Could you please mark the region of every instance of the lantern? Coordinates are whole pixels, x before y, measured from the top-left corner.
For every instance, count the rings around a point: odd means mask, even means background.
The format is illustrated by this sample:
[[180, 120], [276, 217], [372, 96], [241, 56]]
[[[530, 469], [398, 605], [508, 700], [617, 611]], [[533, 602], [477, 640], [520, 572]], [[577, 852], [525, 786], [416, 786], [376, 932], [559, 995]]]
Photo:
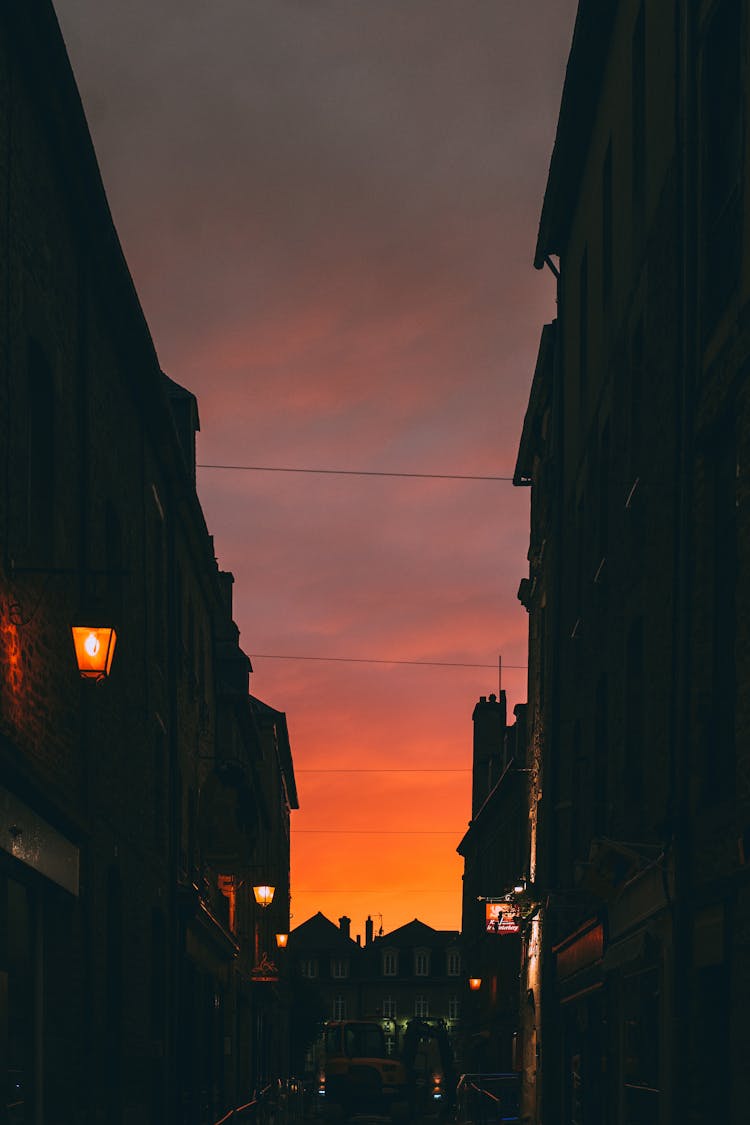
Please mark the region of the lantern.
[[478, 991], [481, 987], [482, 982], [482, 978], [477, 977], [469, 978], [469, 989], [474, 992]]
[[266, 907], [270, 905], [273, 899], [275, 891], [275, 887], [267, 885], [258, 885], [253, 887], [253, 891], [256, 903], [262, 907]]
[[109, 675], [116, 643], [116, 632], [112, 626], [72, 625], [72, 635], [79, 671], [82, 678], [100, 682], [106, 679]]
[[288, 941], [289, 933], [276, 933], [275, 937], [276, 939], [276, 943], [278, 948], [282, 949], [286, 948]]

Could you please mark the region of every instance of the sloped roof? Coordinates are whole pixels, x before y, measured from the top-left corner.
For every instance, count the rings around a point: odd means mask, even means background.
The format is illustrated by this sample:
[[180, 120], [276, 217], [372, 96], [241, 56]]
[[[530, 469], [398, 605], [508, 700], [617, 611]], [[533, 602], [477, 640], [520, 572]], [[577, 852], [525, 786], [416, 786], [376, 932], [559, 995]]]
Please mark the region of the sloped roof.
[[360, 947], [354, 940], [344, 934], [339, 926], [334, 924], [319, 911], [290, 932], [288, 946], [296, 951], [321, 949], [327, 951], [340, 951], [349, 954], [353, 951], [359, 951]]
[[374, 939], [372, 945], [381, 947], [411, 948], [421, 945], [433, 947], [444, 947], [459, 940], [459, 931], [447, 930], [437, 930], [415, 918], [410, 922], [388, 933]]
[[540, 270], [549, 254], [559, 255], [564, 249], [597, 109], [602, 81], [606, 66], [612, 30], [617, 9], [617, 0], [579, 0], [571, 48], [567, 65], [556, 134], [540, 220], [534, 264]]
[[254, 696], [250, 695], [250, 706], [260, 719], [276, 726], [276, 740], [279, 757], [278, 765], [282, 775], [290, 808], [299, 809], [299, 803], [290, 742], [286, 716], [285, 712], [279, 711]]

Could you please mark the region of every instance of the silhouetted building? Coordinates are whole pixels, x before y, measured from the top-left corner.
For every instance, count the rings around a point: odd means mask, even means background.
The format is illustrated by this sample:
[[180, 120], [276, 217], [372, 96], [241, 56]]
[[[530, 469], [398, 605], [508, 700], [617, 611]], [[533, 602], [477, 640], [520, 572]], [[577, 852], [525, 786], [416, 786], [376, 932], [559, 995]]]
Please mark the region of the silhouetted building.
[[522, 924], [512, 905], [515, 888], [528, 879], [527, 774], [523, 704], [515, 707], [516, 724], [507, 725], [505, 692], [480, 698], [474, 710], [472, 809], [468, 829], [456, 850], [464, 859], [462, 914], [462, 945], [467, 977], [482, 982], [474, 993], [464, 985], [463, 1068], [471, 1072], [509, 1072], [516, 1065], [515, 1049], [521, 1021], [519, 978], [522, 932]]
[[[250, 662], [240, 648], [231, 605], [231, 576], [219, 571], [195, 489], [195, 396], [163, 375], [115, 232], [65, 48], [49, 0], [3, 4], [0, 16], [1, 298], [0, 483], [0, 1057], [1, 1115], [12, 1100], [11, 1121], [205, 1122], [248, 1100], [259, 1065], [252, 1025], [268, 982], [254, 982], [252, 890], [256, 862], [281, 893], [271, 922], [288, 929], [289, 813], [297, 801], [284, 717], [248, 696]], [[116, 628], [116, 647], [106, 683], [83, 680], [76, 665], [70, 626]], [[283, 1077], [283, 1046], [270, 1036], [276, 1057], [263, 1065]], [[88, 660], [107, 642], [87, 634]]]
[[711, 1118], [741, 1125], [748, 1112], [746, 1009], [750, 1000], [750, 887], [746, 845], [750, 820], [750, 668], [748, 449], [750, 390], [748, 383], [750, 269], [745, 202], [748, 12], [741, 0], [686, 2], [583, 0], [579, 6], [541, 218], [535, 265], [549, 266], [557, 281], [558, 318], [544, 329], [515, 472], [516, 484], [532, 486], [530, 570], [518, 593], [529, 612], [529, 755], [535, 770], [529, 813], [535, 819], [540, 949], [524, 949], [524, 984], [534, 972], [535, 1049], [524, 1043], [525, 1110], [536, 1121], [664, 1124]]
[[[441, 1022], [455, 1042], [460, 1027], [462, 997], [466, 986], [458, 931], [437, 931], [417, 919], [389, 933], [374, 936], [372, 918], [366, 920], [364, 944], [350, 938], [350, 918], [341, 917], [338, 928], [319, 912], [291, 932], [288, 949], [291, 976], [315, 982], [321, 993], [328, 1019], [376, 1019], [383, 1025], [389, 1050], [400, 1051], [408, 1021], [414, 1017]], [[313, 1071], [317, 1057], [314, 1049], [307, 1062]]]

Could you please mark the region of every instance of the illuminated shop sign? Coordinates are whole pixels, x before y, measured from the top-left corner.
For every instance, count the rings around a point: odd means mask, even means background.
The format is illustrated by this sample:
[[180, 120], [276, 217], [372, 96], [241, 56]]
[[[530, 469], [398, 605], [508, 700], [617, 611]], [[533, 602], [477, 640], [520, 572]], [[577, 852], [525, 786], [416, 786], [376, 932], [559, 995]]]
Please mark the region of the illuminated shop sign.
[[514, 906], [504, 902], [486, 902], [486, 932], [496, 934], [518, 934], [520, 930], [520, 922]]

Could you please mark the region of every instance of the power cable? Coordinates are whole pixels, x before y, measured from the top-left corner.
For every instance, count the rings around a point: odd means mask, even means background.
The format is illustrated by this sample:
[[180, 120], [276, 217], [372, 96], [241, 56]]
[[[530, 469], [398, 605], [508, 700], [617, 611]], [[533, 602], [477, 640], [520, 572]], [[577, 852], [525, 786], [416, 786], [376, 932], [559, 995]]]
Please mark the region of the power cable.
[[[279, 654], [250, 653], [251, 659], [267, 659], [313, 661], [404, 665], [453, 668], [458, 667], [489, 669], [497, 670], [499, 665], [478, 663], [406, 660], [374, 658], [356, 658], [346, 657]], [[503, 670], [527, 670], [527, 665], [512, 665], [502, 664]]]
[[434, 889], [428, 888], [386, 888], [364, 889], [358, 888], [350, 888], [336, 889], [326, 888], [322, 890], [308, 889], [293, 889], [292, 896], [294, 898], [300, 895], [328, 895], [337, 894], [348, 895], [371, 894], [383, 895], [400, 894], [425, 894], [436, 895], [441, 894], [460, 895], [461, 888], [454, 889], [438, 888]]
[[291, 828], [291, 834], [330, 834], [353, 835], [365, 834], [374, 835], [445, 835], [454, 836], [465, 833], [465, 827], [454, 831], [448, 830], [383, 830], [379, 829], [361, 830], [319, 829], [299, 829]]
[[414, 768], [318, 768], [311, 767], [301, 768], [295, 767], [294, 774], [307, 773], [427, 773], [431, 774], [440, 773], [472, 773], [471, 768], [428, 768], [424, 767]]
[[235, 465], [208, 463], [200, 463], [195, 467], [203, 469], [308, 474], [381, 477], [420, 479], [432, 479], [474, 481], [513, 482], [513, 476], [472, 475], [466, 474], [420, 473], [385, 471], [323, 469], [304, 467], [278, 467], [246, 465]]

